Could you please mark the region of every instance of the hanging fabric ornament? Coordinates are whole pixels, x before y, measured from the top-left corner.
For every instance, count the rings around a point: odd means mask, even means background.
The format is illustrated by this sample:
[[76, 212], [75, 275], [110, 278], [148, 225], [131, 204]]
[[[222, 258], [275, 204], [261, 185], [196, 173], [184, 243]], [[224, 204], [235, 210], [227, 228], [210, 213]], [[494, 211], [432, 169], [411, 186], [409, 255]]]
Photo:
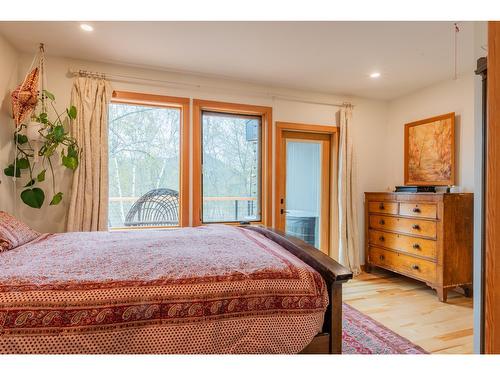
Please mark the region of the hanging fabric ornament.
[[38, 102], [38, 92], [39, 70], [37, 66], [26, 76], [22, 84], [19, 85], [11, 94], [13, 116], [16, 127], [17, 128], [22, 122], [35, 108]]

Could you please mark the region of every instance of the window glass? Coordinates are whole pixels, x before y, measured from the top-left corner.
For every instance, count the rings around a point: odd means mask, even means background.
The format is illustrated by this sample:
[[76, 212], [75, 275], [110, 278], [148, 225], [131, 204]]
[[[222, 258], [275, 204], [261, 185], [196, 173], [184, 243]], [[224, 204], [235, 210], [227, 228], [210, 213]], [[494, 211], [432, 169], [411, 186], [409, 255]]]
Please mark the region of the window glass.
[[202, 116], [202, 217], [203, 223], [221, 222], [261, 221], [261, 204], [260, 200], [261, 180], [261, 117], [211, 112], [203, 111]]
[[109, 228], [164, 226], [179, 226], [180, 144], [181, 108], [148, 106], [118, 103], [111, 103], [109, 107], [109, 207], [108, 222]]

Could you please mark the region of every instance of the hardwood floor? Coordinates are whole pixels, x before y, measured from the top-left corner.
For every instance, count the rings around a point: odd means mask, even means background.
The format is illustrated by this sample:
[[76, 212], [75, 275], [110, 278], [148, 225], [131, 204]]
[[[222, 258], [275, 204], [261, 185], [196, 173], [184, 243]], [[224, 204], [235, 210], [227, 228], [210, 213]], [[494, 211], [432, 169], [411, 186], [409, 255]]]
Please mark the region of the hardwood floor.
[[344, 302], [345, 302], [431, 353], [442, 354], [446, 353], [461, 354], [473, 353], [473, 305], [472, 298], [467, 298], [456, 292], [450, 291], [447, 303], [439, 302], [434, 291], [422, 283], [384, 270], [376, 269], [370, 274], [364, 273], [344, 285]]

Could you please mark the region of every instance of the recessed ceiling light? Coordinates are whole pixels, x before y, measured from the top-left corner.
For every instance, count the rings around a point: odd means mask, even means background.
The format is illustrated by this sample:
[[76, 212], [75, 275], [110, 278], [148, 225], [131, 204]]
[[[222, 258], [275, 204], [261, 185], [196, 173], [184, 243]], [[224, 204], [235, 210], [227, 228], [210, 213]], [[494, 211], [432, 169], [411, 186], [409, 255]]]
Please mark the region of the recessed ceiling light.
[[80, 28], [85, 31], [90, 32], [94, 30], [94, 29], [91, 25], [85, 24], [80, 24]]
[[382, 75], [381, 74], [380, 72], [374, 72], [370, 74], [370, 77], [373, 78], [378, 78]]

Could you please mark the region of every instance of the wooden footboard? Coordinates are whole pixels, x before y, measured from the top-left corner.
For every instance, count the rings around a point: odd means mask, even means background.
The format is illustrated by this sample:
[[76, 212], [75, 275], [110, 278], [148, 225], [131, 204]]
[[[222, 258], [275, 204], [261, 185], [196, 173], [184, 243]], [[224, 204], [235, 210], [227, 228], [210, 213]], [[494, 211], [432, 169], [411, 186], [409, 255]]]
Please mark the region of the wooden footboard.
[[352, 278], [352, 272], [316, 248], [297, 238], [287, 235], [281, 231], [274, 229], [257, 226], [246, 225], [245, 228], [258, 232], [280, 245], [294, 255], [315, 269], [323, 278], [326, 282], [329, 296], [329, 305], [326, 311], [322, 330], [302, 352], [303, 353], [341, 354], [342, 348], [342, 284]]

